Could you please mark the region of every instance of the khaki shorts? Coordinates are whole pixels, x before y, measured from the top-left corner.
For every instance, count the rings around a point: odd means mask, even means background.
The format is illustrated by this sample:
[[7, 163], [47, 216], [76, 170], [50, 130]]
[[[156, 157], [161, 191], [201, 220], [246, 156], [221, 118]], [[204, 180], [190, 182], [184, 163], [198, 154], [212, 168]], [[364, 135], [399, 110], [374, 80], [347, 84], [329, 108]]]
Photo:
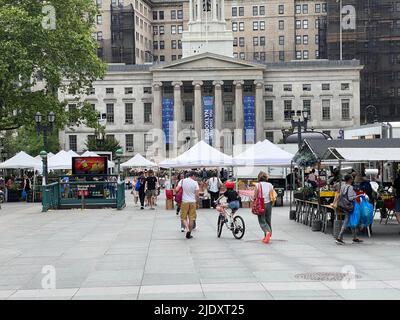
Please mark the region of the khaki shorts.
[[198, 203], [186, 203], [182, 202], [181, 205], [180, 213], [181, 220], [186, 220], [188, 216], [189, 217], [189, 221], [193, 221], [196, 220], [197, 216], [196, 212], [197, 204]]
[[158, 194], [156, 194], [156, 190], [147, 190], [146, 195], [148, 197], [154, 197]]

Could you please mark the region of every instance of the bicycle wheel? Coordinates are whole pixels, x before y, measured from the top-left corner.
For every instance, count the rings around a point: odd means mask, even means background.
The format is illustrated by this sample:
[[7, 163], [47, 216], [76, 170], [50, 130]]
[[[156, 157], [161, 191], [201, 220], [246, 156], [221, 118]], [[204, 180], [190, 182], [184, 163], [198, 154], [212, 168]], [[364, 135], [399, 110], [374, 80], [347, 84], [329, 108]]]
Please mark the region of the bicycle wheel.
[[222, 231], [222, 230], [224, 223], [224, 217], [220, 215], [219, 215], [218, 219], [217, 230], [217, 237], [220, 238]]
[[233, 235], [236, 239], [242, 239], [245, 233], [245, 224], [243, 218], [239, 216], [235, 216], [233, 220], [234, 227], [232, 231]]

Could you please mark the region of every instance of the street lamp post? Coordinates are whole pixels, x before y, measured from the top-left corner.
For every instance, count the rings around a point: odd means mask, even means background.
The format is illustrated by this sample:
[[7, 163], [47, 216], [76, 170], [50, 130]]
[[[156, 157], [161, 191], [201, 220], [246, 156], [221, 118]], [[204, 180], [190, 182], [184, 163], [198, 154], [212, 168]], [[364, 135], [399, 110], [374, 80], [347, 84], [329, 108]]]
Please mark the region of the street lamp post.
[[365, 120], [365, 124], [369, 123], [368, 122], [367, 116], [370, 112], [370, 110], [373, 110], [374, 116], [374, 122], [377, 121], [378, 116], [376, 107], [373, 105], [369, 105], [365, 108], [364, 112]]
[[[54, 128], [55, 117], [55, 113], [51, 111], [48, 115], [48, 123], [46, 124], [42, 124], [42, 122], [43, 118], [41, 113], [37, 112], [35, 116], [36, 127], [38, 136], [42, 133], [43, 133], [43, 139], [44, 149], [41, 153], [41, 156], [43, 160], [43, 168], [44, 184], [47, 183], [47, 161], [48, 141], [48, 134], [52, 132]], [[44, 151], [46, 154], [43, 153]]]
[[[292, 118], [291, 120], [292, 130], [297, 129], [298, 139], [298, 146], [299, 150], [300, 150], [302, 143], [302, 139], [301, 132], [302, 134], [302, 129], [303, 127], [305, 132], [307, 130], [308, 118], [308, 111], [297, 111], [297, 118], [299, 119], [295, 120], [293, 119], [294, 111], [292, 111]], [[301, 120], [301, 115], [303, 115], [303, 120]]]
[[118, 182], [119, 184], [121, 180], [120, 177], [120, 164], [121, 158], [123, 154], [123, 149], [121, 148], [117, 150], [116, 152], [117, 168]]

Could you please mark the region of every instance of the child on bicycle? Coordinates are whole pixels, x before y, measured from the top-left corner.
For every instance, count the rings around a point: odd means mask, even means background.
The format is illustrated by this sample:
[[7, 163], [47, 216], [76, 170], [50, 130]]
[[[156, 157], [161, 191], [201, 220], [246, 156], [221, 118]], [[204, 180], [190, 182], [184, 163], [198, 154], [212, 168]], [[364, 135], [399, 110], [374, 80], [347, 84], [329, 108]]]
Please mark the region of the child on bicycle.
[[223, 194], [227, 199], [227, 203], [228, 207], [232, 210], [232, 213], [236, 212], [239, 209], [240, 205], [239, 201], [239, 197], [238, 193], [234, 190], [235, 186], [234, 182], [230, 181], [227, 181], [225, 184], [226, 190], [224, 194]]

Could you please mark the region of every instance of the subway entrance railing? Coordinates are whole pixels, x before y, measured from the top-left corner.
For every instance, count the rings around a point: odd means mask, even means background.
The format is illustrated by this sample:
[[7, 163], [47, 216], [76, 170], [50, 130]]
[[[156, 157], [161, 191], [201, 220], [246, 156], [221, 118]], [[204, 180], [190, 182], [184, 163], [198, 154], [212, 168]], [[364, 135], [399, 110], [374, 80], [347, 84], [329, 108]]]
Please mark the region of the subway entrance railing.
[[78, 176], [62, 176], [58, 178], [58, 182], [52, 183], [42, 187], [42, 211], [76, 208], [116, 208], [121, 211], [125, 206], [125, 184], [122, 182], [118, 182], [118, 176], [112, 175]]

